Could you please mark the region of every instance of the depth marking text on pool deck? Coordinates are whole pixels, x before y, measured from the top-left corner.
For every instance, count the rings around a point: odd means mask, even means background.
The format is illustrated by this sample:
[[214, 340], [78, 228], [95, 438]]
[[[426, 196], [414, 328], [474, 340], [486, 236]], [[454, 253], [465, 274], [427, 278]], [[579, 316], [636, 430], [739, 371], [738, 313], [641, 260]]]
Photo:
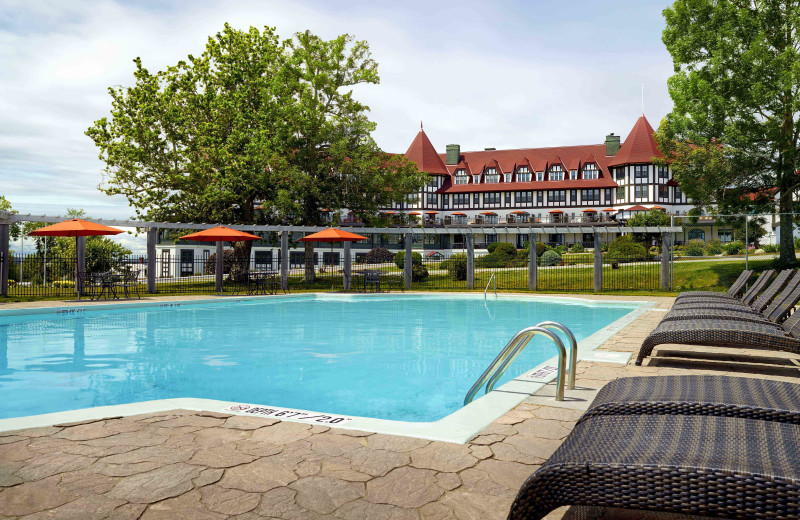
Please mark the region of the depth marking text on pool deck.
[[315, 414], [287, 409], [267, 407], [252, 406], [241, 404], [225, 407], [225, 411], [241, 414], [246, 414], [283, 419], [289, 418], [300, 421], [310, 421], [328, 424], [340, 424], [348, 422], [352, 420], [352, 418], [336, 415]]

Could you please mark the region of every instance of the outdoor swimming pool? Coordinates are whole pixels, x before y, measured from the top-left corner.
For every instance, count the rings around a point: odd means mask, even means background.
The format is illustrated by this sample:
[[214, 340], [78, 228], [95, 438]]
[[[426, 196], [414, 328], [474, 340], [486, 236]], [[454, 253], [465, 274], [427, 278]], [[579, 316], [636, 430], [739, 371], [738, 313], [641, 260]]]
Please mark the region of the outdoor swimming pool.
[[[262, 404], [339, 414], [406, 421], [436, 421], [460, 408], [466, 391], [510, 338], [522, 328], [547, 320], [559, 321], [570, 327], [579, 341], [636, 309], [636, 304], [598, 303], [505, 296], [485, 301], [482, 295], [393, 295], [389, 296], [305, 295], [282, 298], [231, 299], [205, 303], [166, 303], [128, 308], [100, 309], [62, 309], [44, 314], [6, 315], [0, 312], [0, 419], [93, 407], [179, 397], [189, 397]], [[555, 355], [553, 343], [537, 337], [501, 381], [501, 385]]]

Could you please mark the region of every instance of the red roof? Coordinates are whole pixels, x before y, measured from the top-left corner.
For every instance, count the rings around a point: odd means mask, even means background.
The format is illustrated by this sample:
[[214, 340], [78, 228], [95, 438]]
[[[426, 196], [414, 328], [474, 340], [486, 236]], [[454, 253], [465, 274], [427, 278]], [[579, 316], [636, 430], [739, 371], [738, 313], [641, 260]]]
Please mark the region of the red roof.
[[638, 120], [615, 156], [609, 158], [608, 166], [614, 166], [638, 163], [652, 163], [654, 157], [663, 157], [663, 154], [659, 151], [656, 143], [653, 137], [654, 130], [643, 114]]
[[500, 191], [512, 189], [521, 191], [526, 190], [572, 189], [601, 188], [614, 188], [618, 185], [609, 177], [604, 178], [555, 181], [536, 181], [526, 182], [466, 184], [456, 185], [452, 184], [450, 177], [446, 179], [444, 184], [436, 193], [442, 193], [485, 192]]
[[443, 161], [422, 129], [421, 129], [405, 154], [407, 158], [415, 163], [420, 171], [440, 175], [448, 175], [449, 173]]
[[636, 205], [626, 209], [625, 211], [649, 211], [649, 208], [645, 207], [641, 205]]

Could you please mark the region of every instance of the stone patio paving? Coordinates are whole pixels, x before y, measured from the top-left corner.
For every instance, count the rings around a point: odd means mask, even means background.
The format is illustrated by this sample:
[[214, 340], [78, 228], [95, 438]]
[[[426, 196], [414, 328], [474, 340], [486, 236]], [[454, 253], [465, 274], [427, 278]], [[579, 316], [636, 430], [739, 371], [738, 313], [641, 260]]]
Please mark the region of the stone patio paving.
[[[466, 445], [454, 444], [251, 417], [182, 410], [0, 433], [0, 519], [177, 519], [208, 520], [307, 519], [330, 518], [353, 519], [504, 519], [520, 485], [560, 444], [582, 412], [574, 409], [538, 404], [542, 399], [530, 398], [497, 420]], [[577, 371], [577, 386], [599, 388], [612, 379], [628, 375], [704, 373], [708, 371], [681, 367], [688, 362], [677, 356], [671, 366], [660, 358], [648, 366], [580, 362]], [[600, 349], [634, 352], [645, 335], [657, 325], [672, 298], [627, 298], [658, 301], [658, 305], [605, 343]], [[787, 356], [778, 356], [787, 359], [787, 370], [774, 372], [749, 369], [743, 375], [798, 381]], [[548, 518], [562, 518], [564, 509], [552, 513]]]

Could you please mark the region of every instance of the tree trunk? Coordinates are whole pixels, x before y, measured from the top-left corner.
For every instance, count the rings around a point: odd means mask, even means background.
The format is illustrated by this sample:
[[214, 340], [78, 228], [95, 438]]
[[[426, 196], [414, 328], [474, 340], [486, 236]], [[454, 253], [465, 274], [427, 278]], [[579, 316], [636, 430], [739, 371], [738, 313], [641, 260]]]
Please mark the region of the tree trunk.
[[305, 281], [310, 283], [316, 281], [316, 276], [314, 260], [314, 242], [304, 242], [304, 254], [305, 276]]
[[797, 265], [797, 260], [794, 247], [793, 226], [793, 214], [792, 216], [793, 207], [791, 194], [782, 190], [780, 194], [779, 204], [780, 218], [779, 216], [780, 256], [779, 261], [785, 267], [792, 267]]
[[245, 280], [250, 266], [250, 259], [252, 247], [252, 241], [243, 241], [235, 242], [233, 247], [234, 255], [233, 265], [232, 265], [230, 270], [229, 279], [236, 282], [241, 282]]

